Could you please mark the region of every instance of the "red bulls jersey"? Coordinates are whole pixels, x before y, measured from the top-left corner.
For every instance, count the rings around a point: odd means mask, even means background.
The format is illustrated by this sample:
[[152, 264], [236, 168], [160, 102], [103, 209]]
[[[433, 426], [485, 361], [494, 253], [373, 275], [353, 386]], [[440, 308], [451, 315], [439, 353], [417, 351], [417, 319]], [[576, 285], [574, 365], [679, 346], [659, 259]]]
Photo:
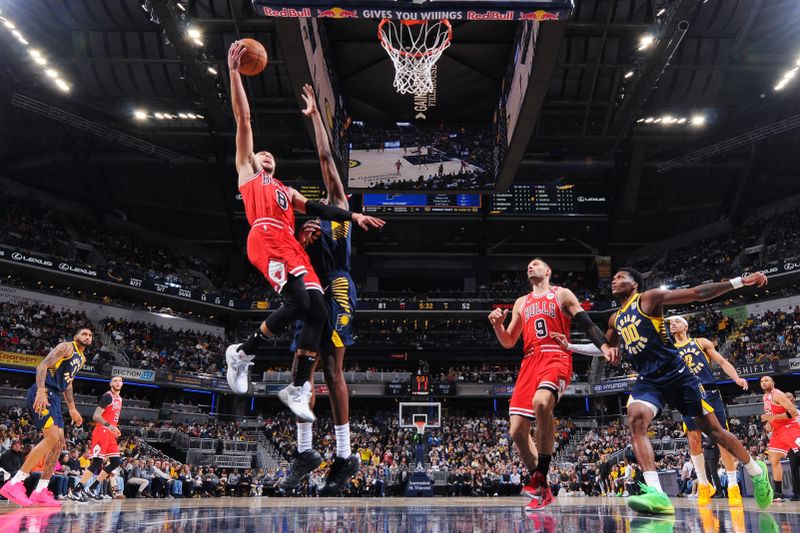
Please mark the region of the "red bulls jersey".
[[550, 337], [550, 333], [555, 332], [561, 333], [569, 337], [571, 322], [571, 318], [562, 311], [557, 299], [557, 292], [560, 288], [555, 286], [542, 295], [536, 296], [532, 292], [527, 295], [521, 310], [523, 325], [524, 356], [529, 356], [537, 350], [564, 353], [563, 349]]
[[790, 424], [794, 426], [798, 426], [798, 421], [795, 419], [789, 419], [785, 418], [786, 409], [778, 404], [772, 402], [773, 393], [777, 389], [773, 389], [773, 392], [768, 393], [764, 393], [763, 400], [765, 412], [767, 414], [777, 415], [779, 417], [769, 422], [776, 432]]
[[239, 186], [243, 201], [246, 215], [251, 227], [264, 224], [272, 227], [284, 229], [293, 235], [295, 230], [295, 217], [292, 202], [294, 190], [268, 174], [262, 169]]
[[120, 395], [115, 395], [108, 391], [101, 396], [98, 402], [98, 406], [104, 408], [102, 416], [104, 420], [105, 420], [112, 425], [117, 426], [119, 423], [122, 404], [122, 399]]

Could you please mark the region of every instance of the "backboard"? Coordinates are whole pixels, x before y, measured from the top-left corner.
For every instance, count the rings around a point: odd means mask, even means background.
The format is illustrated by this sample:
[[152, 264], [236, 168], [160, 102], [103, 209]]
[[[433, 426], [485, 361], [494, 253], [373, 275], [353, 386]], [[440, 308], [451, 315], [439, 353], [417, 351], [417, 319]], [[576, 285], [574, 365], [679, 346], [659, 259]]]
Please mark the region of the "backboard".
[[437, 402], [399, 402], [399, 427], [404, 428], [416, 428], [415, 422], [422, 420], [425, 422], [425, 427], [439, 428], [441, 420], [441, 403]]

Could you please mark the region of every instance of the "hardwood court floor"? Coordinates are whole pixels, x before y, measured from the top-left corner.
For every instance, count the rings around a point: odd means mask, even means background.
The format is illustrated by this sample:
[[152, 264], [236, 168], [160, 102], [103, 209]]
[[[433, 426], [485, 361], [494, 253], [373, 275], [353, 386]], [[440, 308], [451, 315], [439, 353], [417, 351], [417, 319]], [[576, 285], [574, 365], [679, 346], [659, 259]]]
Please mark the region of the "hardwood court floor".
[[544, 512], [526, 515], [522, 509], [525, 498], [358, 498], [242, 498], [146, 500], [140, 499], [83, 504], [65, 503], [61, 509], [21, 508], [0, 501], [0, 533], [103, 533], [107, 532], [180, 533], [342, 532], [353, 533], [515, 533], [519, 532], [634, 533], [663, 533], [682, 532], [713, 533], [779, 533], [800, 532], [800, 503], [788, 502], [774, 505], [766, 511], [760, 511], [751, 499], [746, 499], [744, 509], [729, 509], [725, 500], [716, 500], [706, 509], [699, 509], [694, 500], [674, 499], [676, 514], [674, 518], [637, 516], [619, 498], [569, 498], [563, 497]]

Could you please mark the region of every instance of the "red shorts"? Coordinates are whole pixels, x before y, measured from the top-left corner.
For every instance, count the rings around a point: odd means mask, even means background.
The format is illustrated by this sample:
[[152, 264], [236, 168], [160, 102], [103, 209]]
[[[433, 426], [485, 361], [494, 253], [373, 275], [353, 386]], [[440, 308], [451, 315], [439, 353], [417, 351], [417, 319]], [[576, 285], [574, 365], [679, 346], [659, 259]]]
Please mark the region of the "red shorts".
[[572, 357], [568, 353], [556, 350], [548, 346], [544, 352], [538, 350], [523, 359], [518, 377], [516, 381], [510, 403], [509, 415], [520, 415], [531, 419], [535, 417], [533, 406], [533, 399], [537, 390], [543, 389], [552, 391], [558, 400], [570, 383], [572, 374]]
[[94, 429], [92, 435], [91, 447], [92, 457], [97, 458], [106, 459], [112, 457], [119, 457], [120, 453], [116, 437], [107, 429], [103, 426], [98, 425]]
[[790, 450], [800, 450], [800, 424], [793, 422], [778, 429], [774, 430], [768, 444], [768, 451], [777, 452], [783, 455], [787, 455]]
[[293, 234], [284, 229], [266, 224], [259, 224], [252, 227], [249, 233], [247, 241], [247, 254], [250, 261], [268, 280], [276, 292], [280, 293], [290, 274], [296, 277], [303, 277], [307, 289], [314, 289], [323, 292], [320, 281], [312, 266], [308, 256]]

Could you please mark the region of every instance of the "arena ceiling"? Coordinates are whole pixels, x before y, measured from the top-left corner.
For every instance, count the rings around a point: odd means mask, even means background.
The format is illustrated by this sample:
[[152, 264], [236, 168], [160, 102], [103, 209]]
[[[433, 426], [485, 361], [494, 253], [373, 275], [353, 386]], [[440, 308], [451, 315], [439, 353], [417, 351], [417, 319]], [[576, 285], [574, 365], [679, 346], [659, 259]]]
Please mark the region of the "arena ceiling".
[[[621, 251], [728, 216], [739, 218], [755, 206], [799, 192], [797, 130], [788, 131], [659, 173], [659, 165], [799, 113], [798, 82], [776, 92], [773, 86], [800, 55], [800, 3], [792, 0], [671, 0], [676, 15], [665, 22], [659, 15], [661, 0], [578, 0], [576, 11], [564, 28], [560, 46], [541, 51], [557, 61], [550, 80], [535, 80], [547, 89], [537, 124], [515, 180], [524, 181], [563, 179], [603, 184], [613, 199], [607, 222], [437, 220], [437, 224], [397, 219], [381, 234], [361, 236], [357, 242], [364, 252], [446, 253], [443, 242], [463, 254], [524, 253], [543, 247], [555, 254], [575, 255]], [[288, 181], [317, 179], [317, 162], [273, 20], [256, 15], [248, 0], [192, 0], [180, 3], [193, 26], [201, 31], [202, 48], [187, 38], [177, 3], [134, 0], [94, 2], [0, 0], [0, 9], [31, 44], [23, 47], [10, 31], [0, 31], [4, 52], [0, 58], [0, 174], [32, 186], [81, 201], [98, 220], [110, 212], [124, 213], [129, 220], [187, 239], [237, 252], [241, 249], [247, 224], [235, 212], [235, 186], [231, 162], [234, 126], [229, 108], [226, 54], [230, 42], [245, 35], [263, 42], [271, 55], [266, 74], [247, 81], [257, 142], [277, 153], [280, 173]], [[341, 77], [352, 109], [359, 109], [387, 80], [369, 73], [389, 67], [366, 21], [350, 28], [339, 21], [327, 21], [337, 74]], [[461, 64], [494, 101], [515, 32], [510, 26], [488, 33], [476, 22], [462, 31], [465, 50], [453, 47], [450, 59]], [[72, 86], [68, 93], [59, 91], [32, 61], [28, 48], [36, 46]], [[135, 109], [201, 115], [203, 119], [135, 121]], [[698, 116], [706, 116], [705, 127], [637, 122], [646, 118]], [[465, 90], [439, 95], [457, 110], [476, 105], [474, 95]], [[643, 33], [658, 31], [662, 37], [648, 50], [638, 51]], [[681, 42], [679, 22], [685, 20], [690, 25]]]

